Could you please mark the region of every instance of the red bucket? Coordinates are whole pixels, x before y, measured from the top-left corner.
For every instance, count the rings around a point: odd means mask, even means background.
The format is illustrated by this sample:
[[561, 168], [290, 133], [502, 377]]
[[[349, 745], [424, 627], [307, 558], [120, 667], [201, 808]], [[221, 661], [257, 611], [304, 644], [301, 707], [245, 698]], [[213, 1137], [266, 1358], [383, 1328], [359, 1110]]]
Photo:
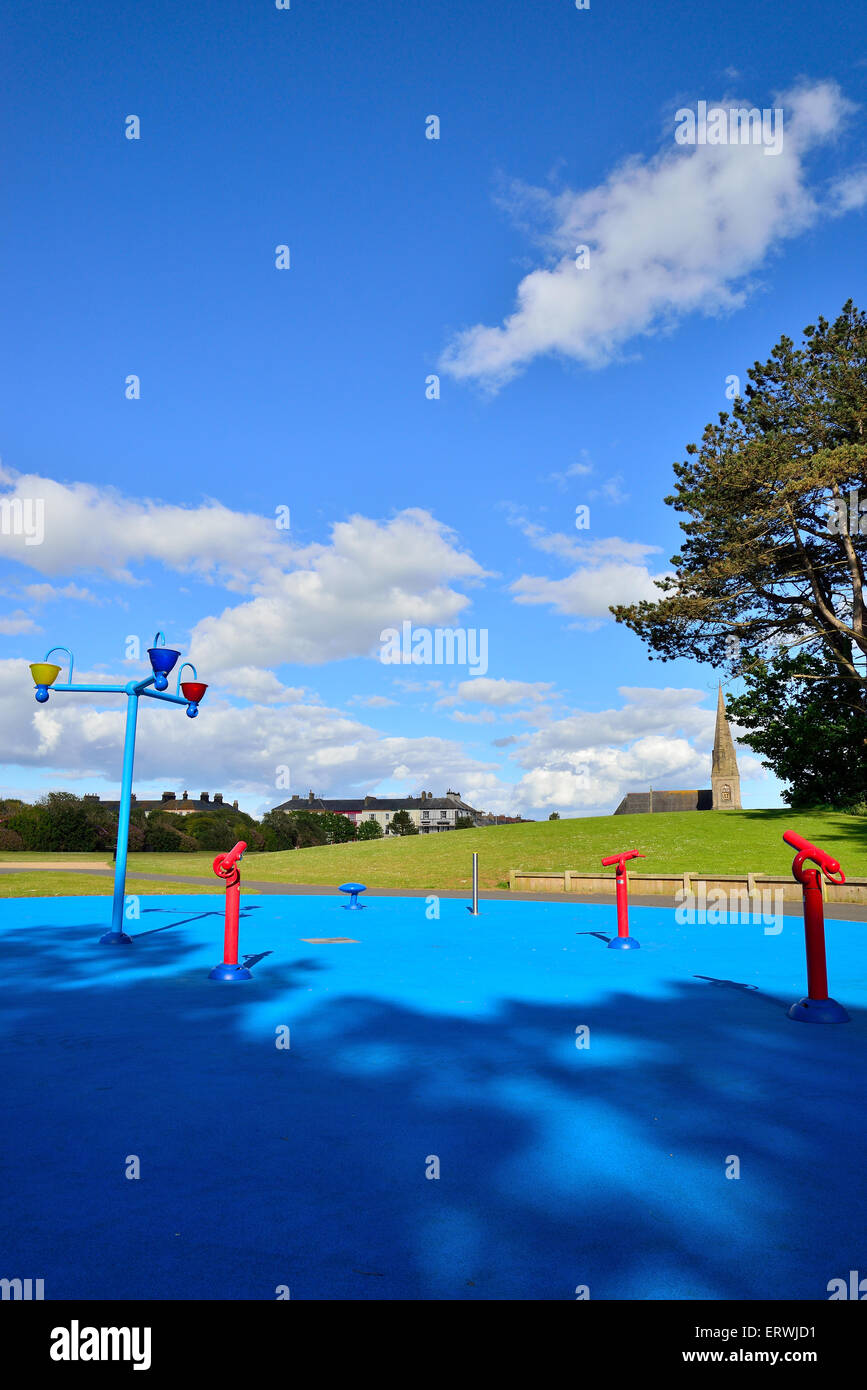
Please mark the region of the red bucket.
[[203, 697], [208, 687], [207, 684], [196, 681], [182, 682], [181, 689], [184, 697], [188, 702], [197, 704]]

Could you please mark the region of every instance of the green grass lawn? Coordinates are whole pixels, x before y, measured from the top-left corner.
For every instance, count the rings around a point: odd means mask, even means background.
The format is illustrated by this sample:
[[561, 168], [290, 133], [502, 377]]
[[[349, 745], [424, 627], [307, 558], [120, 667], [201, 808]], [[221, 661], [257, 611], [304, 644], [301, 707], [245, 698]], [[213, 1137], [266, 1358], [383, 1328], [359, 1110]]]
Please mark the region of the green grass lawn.
[[[561, 820], [320, 847], [269, 854], [247, 854], [241, 867], [246, 880], [325, 885], [357, 879], [371, 887], [424, 890], [467, 889], [471, 882], [471, 851], [479, 851], [480, 886], [484, 889], [507, 888], [510, 869], [595, 870], [602, 856], [633, 847], [648, 855], [646, 863], [635, 863], [635, 872], [788, 873], [794, 852], [782, 842], [782, 830], [792, 828], [839, 858], [847, 877], [867, 876], [867, 819], [838, 813], [793, 813], [784, 809], [759, 811], [693, 812]], [[212, 871], [213, 852], [198, 854], [132, 854], [129, 858], [130, 883], [141, 873], [178, 874], [207, 879], [207, 890], [220, 887]], [[0, 896], [22, 895], [18, 882], [34, 883], [33, 893], [109, 893], [111, 880], [34, 871], [30, 874], [0, 876]], [[101, 856], [6, 853], [1, 860], [100, 860]], [[143, 880], [127, 891], [151, 894], [166, 891], [161, 885]]]
[[[114, 879], [110, 877], [64, 872], [36, 871], [0, 874], [0, 898], [44, 897], [55, 896], [89, 896], [112, 897]], [[126, 895], [147, 896], [168, 891], [172, 893], [199, 895], [212, 891], [208, 885], [191, 885], [177, 884], [170, 887], [152, 882], [128, 878], [126, 885]], [[214, 887], [219, 893], [219, 886], [214, 880]]]
[[[635, 871], [743, 873], [788, 873], [794, 852], [782, 842], [782, 830], [792, 828], [839, 858], [848, 876], [867, 876], [867, 819], [836, 813], [793, 813], [786, 810], [695, 812], [590, 818], [532, 823], [321, 847], [270, 854], [247, 854], [241, 872], [249, 880], [336, 885], [355, 878], [372, 887], [427, 889], [464, 889], [471, 882], [471, 852], [478, 851], [481, 888], [507, 887], [510, 869], [596, 870], [603, 855], [634, 847], [647, 854], [647, 863], [635, 863]], [[130, 856], [130, 871], [212, 875], [212, 855], [137, 855]]]

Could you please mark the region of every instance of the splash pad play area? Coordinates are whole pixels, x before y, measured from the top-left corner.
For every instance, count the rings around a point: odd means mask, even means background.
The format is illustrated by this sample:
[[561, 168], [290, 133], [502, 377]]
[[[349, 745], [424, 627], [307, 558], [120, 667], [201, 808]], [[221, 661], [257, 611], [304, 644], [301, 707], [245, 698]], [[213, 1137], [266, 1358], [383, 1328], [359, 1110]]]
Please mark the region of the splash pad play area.
[[[800, 915], [689, 926], [671, 908], [630, 906], [630, 926], [641, 949], [609, 950], [619, 931], [615, 905], [476, 900], [477, 916], [455, 899], [367, 896], [350, 917], [337, 884], [333, 896], [241, 894], [233, 937], [226, 906], [236, 858], [208, 897], [143, 897], [126, 945], [103, 945], [104, 898], [5, 901], [0, 935], [5, 971], [7, 1265], [45, 1279], [46, 1299], [740, 1299], [828, 1299], [828, 1282], [862, 1267], [867, 1205], [863, 1181], [867, 925], [829, 918], [825, 924], [832, 989], [849, 1020], [839, 1026], [806, 1026], [788, 1012], [805, 990], [805, 927]], [[226, 930], [223, 965], [250, 973], [238, 984], [213, 976]], [[815, 917], [807, 1001], [821, 986]], [[805, 889], [819, 888], [804, 852]]]
[[[435, 896], [378, 897], [353, 880], [326, 896], [241, 893], [242, 841], [214, 858], [214, 896], [125, 898], [125, 871], [139, 696], [185, 705], [192, 719], [207, 688], [197, 677], [165, 692], [180, 654], [158, 634], [148, 654], [153, 675], [124, 685], [73, 685], [73, 653], [56, 647], [31, 668], [40, 705], [56, 690], [124, 694], [127, 708], [114, 890], [109, 931], [104, 898], [6, 899], [0, 919], [4, 977], [6, 1261], [53, 1300], [494, 1299], [827, 1299], [829, 1287], [863, 1266], [867, 1203], [863, 1180], [867, 923], [824, 918], [823, 883], [845, 881], [837, 861], [789, 831], [804, 915], [694, 914], [628, 904], [628, 849], [602, 860], [615, 869], [616, 903], [480, 900], [474, 853], [471, 904]], [[70, 657], [67, 682], [49, 658], [60, 649]]]

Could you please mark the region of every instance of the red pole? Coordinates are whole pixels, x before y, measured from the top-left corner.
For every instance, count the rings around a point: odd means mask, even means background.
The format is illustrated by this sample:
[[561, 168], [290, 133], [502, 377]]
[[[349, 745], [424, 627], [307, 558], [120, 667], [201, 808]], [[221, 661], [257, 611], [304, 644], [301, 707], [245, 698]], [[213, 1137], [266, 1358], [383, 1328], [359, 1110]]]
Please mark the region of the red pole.
[[224, 954], [222, 963], [211, 972], [209, 978], [221, 980], [239, 980], [252, 978], [249, 969], [238, 967], [239, 934], [240, 874], [238, 862], [247, 848], [246, 842], [238, 842], [229, 852], [217, 855], [213, 862], [213, 869], [216, 875], [226, 881], [224, 941]]
[[240, 873], [236, 870], [232, 878], [227, 880], [226, 889], [224, 948], [223, 963], [237, 965], [238, 961], [240, 880]]
[[[783, 833], [783, 840], [798, 851], [792, 865], [793, 876], [802, 886], [808, 992], [806, 997], [790, 1007], [787, 1014], [792, 1020], [819, 1023], [833, 1023], [849, 1021], [849, 1016], [839, 1003], [829, 997], [828, 991], [824, 923], [823, 882], [844, 883], [846, 878], [837, 861], [793, 831]], [[804, 867], [807, 859], [819, 867]]]
[[616, 865], [616, 905], [618, 932], [617, 937], [609, 941], [609, 949], [616, 946], [620, 949], [638, 949], [639, 943], [629, 936], [628, 911], [628, 878], [626, 866], [627, 861], [636, 857], [646, 857], [634, 850], [606, 857], [601, 860], [603, 866]]
[[618, 933], [619, 938], [629, 938], [628, 913], [628, 883], [625, 863], [621, 860], [617, 865], [616, 876], [616, 898]]
[[820, 869], [805, 871], [802, 885], [806, 951], [808, 998], [816, 1000], [828, 1000], [828, 992], [824, 923], [824, 911]]

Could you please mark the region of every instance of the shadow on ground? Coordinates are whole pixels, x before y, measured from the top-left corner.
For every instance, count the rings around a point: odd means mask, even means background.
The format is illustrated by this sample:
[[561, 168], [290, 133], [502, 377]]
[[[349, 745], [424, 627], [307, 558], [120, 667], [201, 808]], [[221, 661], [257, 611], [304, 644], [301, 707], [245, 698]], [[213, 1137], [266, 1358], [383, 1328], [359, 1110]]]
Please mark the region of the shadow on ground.
[[[255, 986], [217, 986], [202, 979], [201, 945], [164, 930], [142, 934], [141, 950], [99, 948], [88, 941], [91, 928], [48, 925], [4, 933], [6, 1096], [4, 1277], [44, 1277], [47, 1298], [274, 1299], [278, 1285], [305, 1299], [569, 1299], [585, 1284], [593, 1298], [826, 1298], [827, 1280], [867, 1265], [862, 1074], [864, 1017], [838, 1029], [791, 1024], [783, 1014], [789, 1003], [737, 980], [686, 975], [640, 993], [621, 986], [588, 1003], [503, 997], [488, 1013], [417, 1007], [364, 989], [329, 992], [336, 956], [267, 954], [278, 942], [265, 940]], [[567, 964], [580, 974], [584, 952], [604, 950], [587, 940]], [[124, 1177], [132, 1155], [141, 1161], [140, 1180]], [[275, 1046], [281, 1025], [290, 1029], [289, 1050]], [[575, 1045], [581, 1027], [589, 1029], [589, 1048]], [[742, 1176], [725, 1178], [735, 1157]], [[425, 1178], [436, 1157], [440, 1178]]]

